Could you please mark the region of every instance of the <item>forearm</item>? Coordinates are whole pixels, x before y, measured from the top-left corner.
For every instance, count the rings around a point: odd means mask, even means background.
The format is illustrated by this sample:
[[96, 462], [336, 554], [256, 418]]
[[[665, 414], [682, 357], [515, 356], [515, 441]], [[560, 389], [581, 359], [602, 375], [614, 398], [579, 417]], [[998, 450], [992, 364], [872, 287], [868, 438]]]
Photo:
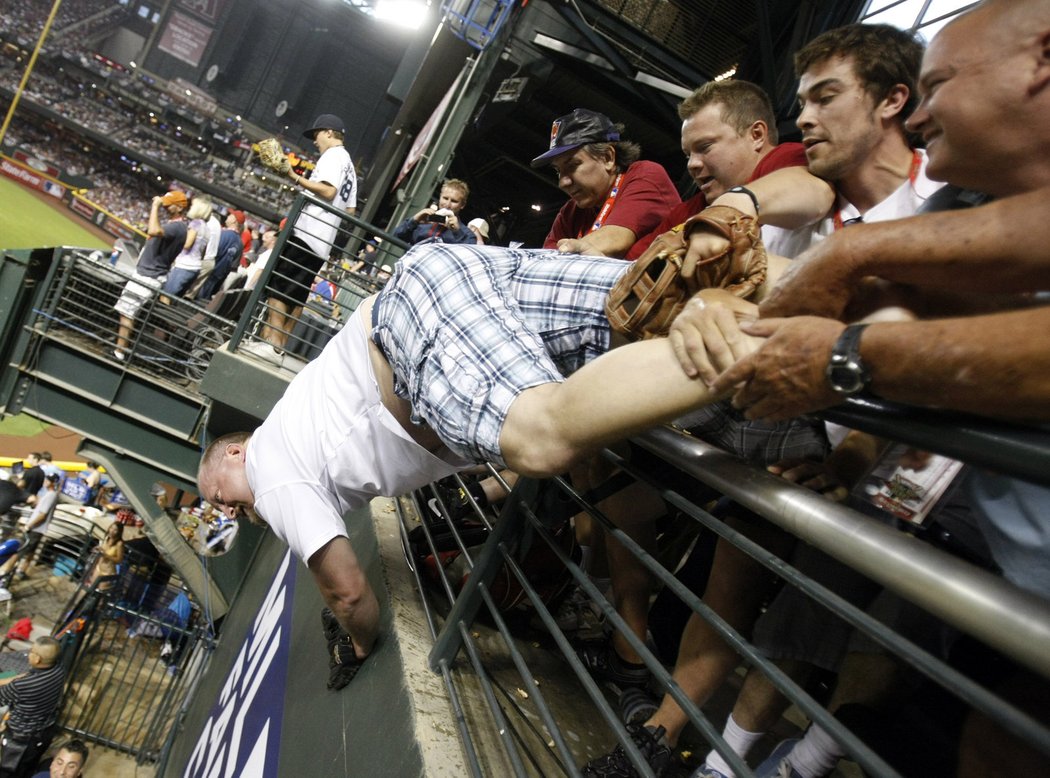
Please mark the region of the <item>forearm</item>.
[[1050, 308], [1035, 309], [958, 319], [876, 324], [869, 326], [861, 338], [861, 354], [872, 375], [871, 390], [880, 397], [905, 403], [946, 408], [1002, 418], [1042, 421], [1050, 420]]
[[[762, 223], [788, 229], [796, 229], [812, 224], [829, 212], [834, 202], [835, 192], [829, 183], [810, 174], [806, 168], [796, 166], [778, 170], [746, 184], [746, 188], [754, 194], [759, 204], [758, 220]], [[711, 204], [729, 205], [754, 216], [754, 204], [749, 196], [743, 193], [725, 193]]]
[[159, 220], [159, 205], [155, 203], [151, 207], [150, 213], [148, 219], [148, 228], [147, 230], [149, 237], [161, 237], [163, 234], [163, 229]]
[[896, 282], [966, 291], [1026, 292], [1050, 289], [1050, 220], [1046, 219], [1046, 203], [1050, 188], [1037, 191], [969, 209], [923, 215], [906, 220], [863, 225], [861, 229], [841, 230], [852, 276], [856, 278], [872, 275]]
[[329, 183], [324, 181], [313, 181], [290, 170], [289, 174], [295, 183], [309, 193], [328, 201], [333, 201], [337, 192], [336, 187]]
[[606, 225], [580, 238], [574, 251], [581, 254], [622, 258], [627, 252], [636, 240], [635, 233], [630, 229], [616, 225]]

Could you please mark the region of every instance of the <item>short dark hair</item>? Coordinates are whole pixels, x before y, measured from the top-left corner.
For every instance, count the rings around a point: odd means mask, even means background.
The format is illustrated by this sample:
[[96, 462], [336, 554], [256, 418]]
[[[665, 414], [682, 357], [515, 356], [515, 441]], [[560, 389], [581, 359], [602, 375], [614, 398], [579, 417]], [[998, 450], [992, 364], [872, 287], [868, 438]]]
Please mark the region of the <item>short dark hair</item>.
[[79, 739], [73, 738], [61, 744], [57, 750], [65, 750], [68, 752], [78, 754], [81, 758], [81, 767], [87, 762], [89, 755], [89, 751], [85, 743]]
[[51, 462], [53, 457], [50, 451], [42, 451], [39, 456], [43, 461]]
[[205, 450], [202, 456], [198, 471], [198, 480], [201, 472], [207, 468], [214, 466], [217, 461], [221, 459], [222, 453], [227, 445], [234, 443], [244, 444], [252, 434], [249, 432], [235, 432], [226, 434], [217, 438], [210, 443]]
[[[629, 166], [641, 158], [641, 146], [634, 141], [618, 140], [620, 141], [587, 143], [581, 147], [591, 156], [596, 159], [602, 158], [609, 150], [613, 151], [617, 171], [622, 173], [626, 171]], [[614, 128], [622, 137], [625, 130], [623, 123], [615, 123]]]
[[836, 57], [852, 60], [854, 72], [865, 91], [876, 103], [886, 97], [897, 84], [904, 84], [909, 90], [909, 97], [899, 116], [901, 123], [913, 112], [919, 101], [917, 81], [925, 45], [916, 32], [903, 30], [886, 24], [851, 24], [825, 32], [802, 47], [794, 56], [796, 76], [801, 77], [808, 69]]
[[684, 122], [702, 109], [712, 104], [722, 105], [720, 120], [737, 131], [738, 136], [743, 136], [756, 121], [763, 121], [767, 127], [770, 142], [775, 145], [778, 141], [778, 134], [775, 115], [770, 99], [764, 90], [756, 84], [741, 80], [726, 79], [721, 81], [712, 81], [704, 84], [692, 92], [678, 107], [678, 115]]

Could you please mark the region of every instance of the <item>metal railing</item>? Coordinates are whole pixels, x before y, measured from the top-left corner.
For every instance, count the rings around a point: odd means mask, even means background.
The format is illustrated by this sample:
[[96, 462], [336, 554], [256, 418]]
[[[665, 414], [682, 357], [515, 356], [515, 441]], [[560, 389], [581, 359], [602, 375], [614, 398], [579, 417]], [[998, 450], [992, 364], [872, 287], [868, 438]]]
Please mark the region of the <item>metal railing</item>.
[[[754, 773], [728, 746], [704, 705], [694, 705], [647, 643], [637, 637], [552, 532], [571, 512], [586, 512], [611, 537], [630, 550], [659, 585], [672, 593], [738, 653], [743, 664], [759, 669], [806, 719], [823, 727], [868, 775], [897, 776], [891, 765], [702, 600], [703, 591], [693, 591], [628, 534], [618, 528], [566, 479], [535, 483], [522, 478], [497, 514], [472, 502], [468, 515], [453, 516], [445, 490], [432, 485], [398, 504], [406, 553], [413, 565], [435, 640], [429, 663], [445, 677], [472, 774], [491, 774], [491, 756], [482, 756], [483, 744], [496, 742], [502, 750], [501, 768], [516, 775], [559, 773], [576, 776], [589, 756], [570, 734], [583, 715], [608, 727], [607, 752], [619, 742], [640, 775], [653, 774], [628, 734], [614, 694], [590, 676], [575, 652], [579, 645], [556, 624], [557, 599], [539, 590], [527, 551], [541, 545], [562, 562], [564, 580], [584, 593], [611, 629], [620, 632], [651, 673], [650, 691], [671, 696], [690, 719], [692, 743], [718, 751], [739, 777]], [[976, 710], [1050, 759], [1050, 731], [1033, 716], [897, 633], [856, 605], [818, 583], [708, 510], [712, 490], [740, 505], [922, 608], [930, 625], [948, 625], [982, 641], [1035, 675], [1050, 679], [1050, 603], [901, 530], [757, 468], [686, 433], [661, 427], [635, 439], [629, 459], [607, 450], [603, 458], [659, 494], [666, 506], [744, 553], [822, 605], [931, 684], [943, 688], [964, 706]], [[995, 462], [1025, 460], [1024, 473], [1050, 473], [1050, 434], [954, 416], [954, 426], [928, 425], [918, 436], [930, 450], [940, 441], [951, 454], [979, 451], [979, 462], [988, 464], [987, 440], [996, 439]], [[589, 714], [560, 709], [548, 684], [542, 689], [524, 657], [539, 640], [560, 656], [577, 698], [582, 691], [592, 706]], [[884, 434], [907, 426], [885, 406], [864, 408], [848, 405], [833, 414]], [[493, 585], [502, 590], [506, 578], [521, 586], [534, 617], [527, 629], [494, 600]], [[426, 575], [457, 552], [470, 576], [457, 593], [446, 576]], [[488, 715], [465, 716], [462, 698], [480, 687]], [[485, 524], [483, 547], [464, 540], [473, 521]], [[508, 687], [529, 690], [527, 698], [505, 693]], [[465, 496], [469, 482], [457, 476], [454, 484]], [[479, 625], [492, 623], [495, 631], [490, 638]], [[434, 510], [444, 519], [435, 525]]]
[[133, 755], [138, 764], [151, 764], [160, 761], [194, 688], [205, 670], [216, 641], [209, 626], [196, 618], [199, 612], [195, 607], [186, 621], [168, 607], [180, 595], [180, 587], [165, 574], [161, 583], [156, 576], [162, 563], [137, 556], [129, 550], [118, 575], [82, 583], [66, 605], [64, 622], [56, 627], [56, 633], [72, 635], [73, 655], [67, 675], [67, 686], [57, 725], [69, 734]]
[[148, 298], [139, 312], [123, 360], [116, 357], [118, 313], [113, 309], [132, 275], [97, 258], [98, 252], [70, 248], [59, 250], [58, 265], [32, 326], [36, 337], [57, 339], [91, 353], [120, 368], [141, 370], [170, 385], [194, 391], [210, 360], [212, 352], [228, 339], [235, 323], [236, 292], [207, 304], [156, 293]]
[[[281, 365], [294, 370], [317, 355], [363, 300], [381, 289], [398, 259], [409, 245], [383, 230], [322, 200], [301, 193], [296, 198], [288, 214], [286, 228], [282, 230], [256, 284], [246, 302], [245, 313], [232, 333], [229, 347], [230, 351], [244, 351], [254, 341], [275, 338], [267, 330], [273, 315], [292, 307], [283, 296], [298, 296], [306, 300], [300, 313], [278, 329], [285, 340]], [[317, 231], [316, 222], [299, 218], [308, 205], [339, 217], [330, 254], [315, 267], [306, 267], [288, 248], [294, 243], [305, 245], [304, 236], [313, 237]], [[295, 227], [300, 221], [308, 226], [302, 228]], [[304, 276], [312, 281], [304, 284]]]

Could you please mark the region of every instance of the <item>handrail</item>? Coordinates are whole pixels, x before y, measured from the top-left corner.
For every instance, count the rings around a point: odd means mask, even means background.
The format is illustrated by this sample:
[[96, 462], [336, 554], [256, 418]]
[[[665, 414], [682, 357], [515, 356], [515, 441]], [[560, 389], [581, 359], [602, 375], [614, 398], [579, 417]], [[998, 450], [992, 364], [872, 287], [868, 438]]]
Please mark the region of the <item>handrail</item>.
[[1050, 430], [1022, 426], [968, 414], [915, 407], [873, 398], [852, 398], [843, 404], [823, 411], [818, 415], [829, 421], [883, 437], [907, 443], [975, 465], [1006, 473], [1042, 485], [1050, 486]]
[[828, 501], [824, 496], [753, 467], [734, 456], [685, 433], [667, 428], [656, 428], [635, 438], [638, 445], [668, 460], [688, 474], [953, 625], [978, 638], [1044, 676], [1050, 678], [1050, 603], [997, 577], [848, 508]]

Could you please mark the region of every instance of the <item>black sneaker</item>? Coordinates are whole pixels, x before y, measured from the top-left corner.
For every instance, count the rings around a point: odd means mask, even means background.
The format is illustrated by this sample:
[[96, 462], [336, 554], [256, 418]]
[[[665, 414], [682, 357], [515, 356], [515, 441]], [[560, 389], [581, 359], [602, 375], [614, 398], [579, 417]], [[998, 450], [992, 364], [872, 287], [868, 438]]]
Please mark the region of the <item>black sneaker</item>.
[[[662, 726], [654, 728], [646, 727], [640, 724], [628, 724], [626, 728], [632, 740], [657, 778], [664, 776], [668, 769], [672, 755], [672, 749], [662, 741], [666, 731]], [[581, 775], [597, 778], [634, 778], [639, 775], [627, 755], [623, 745], [618, 745], [611, 753], [593, 760], [585, 765]]]
[[597, 680], [610, 681], [621, 688], [646, 686], [650, 678], [650, 671], [643, 665], [633, 665], [622, 660], [616, 652], [610, 640], [580, 642], [576, 648], [576, 654], [592, 677]]
[[[472, 504], [471, 498], [464, 489], [455, 484], [448, 486], [438, 483], [434, 483], [433, 488], [444, 504], [453, 523], [469, 517], [472, 518], [476, 517]], [[445, 518], [443, 515], [437, 498], [433, 497], [428, 500], [428, 507], [434, 516], [428, 518], [428, 523], [444, 522]]]

